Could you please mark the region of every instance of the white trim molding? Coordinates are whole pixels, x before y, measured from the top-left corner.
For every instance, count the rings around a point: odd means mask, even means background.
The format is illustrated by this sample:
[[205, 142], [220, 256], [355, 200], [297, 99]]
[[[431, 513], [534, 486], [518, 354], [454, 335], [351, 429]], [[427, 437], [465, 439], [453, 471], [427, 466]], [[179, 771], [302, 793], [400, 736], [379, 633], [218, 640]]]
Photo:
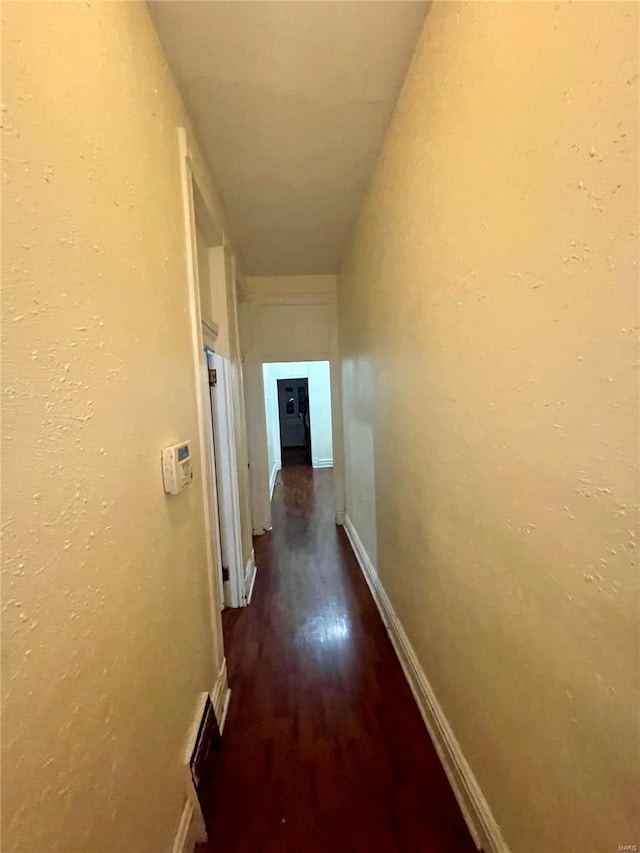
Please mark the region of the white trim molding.
[[212, 438], [215, 445], [215, 481], [220, 516], [221, 552], [222, 564], [229, 568], [229, 579], [225, 584], [225, 605], [232, 607], [239, 607], [244, 605], [244, 582], [239, 488], [238, 479], [238, 463], [231, 383], [231, 367], [229, 359], [217, 353], [207, 351], [208, 367], [217, 370], [217, 384], [209, 389], [211, 402], [212, 416], [215, 422], [215, 429]]
[[313, 458], [312, 461], [312, 468], [329, 468], [333, 467], [333, 458]]
[[206, 840], [206, 832], [203, 838], [200, 822], [202, 819], [201, 813], [196, 817], [195, 808], [191, 799], [189, 797], [185, 801], [172, 847], [172, 853], [193, 853], [196, 844]]
[[256, 579], [257, 569], [255, 562], [255, 553], [253, 549], [245, 567], [245, 602], [247, 606], [250, 603]]
[[[189, 311], [191, 322], [192, 351], [194, 372], [193, 379], [198, 420], [198, 446], [200, 453], [200, 476], [203, 506], [203, 517], [206, 541], [206, 563], [209, 592], [209, 606], [213, 639], [218, 648], [224, 648], [220, 612], [223, 601], [216, 561], [219, 543], [215, 533], [216, 521], [214, 514], [214, 483], [212, 479], [212, 444], [210, 439], [211, 419], [208, 413], [208, 377], [203, 359], [204, 347], [197, 259], [195, 206], [195, 182], [194, 165], [185, 128], [179, 127], [177, 131], [184, 220], [187, 275], [189, 286]], [[207, 325], [206, 328], [213, 338], [218, 331]]]
[[271, 469], [270, 478], [270, 499], [272, 499], [278, 473], [281, 469], [281, 464], [275, 462]]
[[213, 705], [221, 735], [222, 734], [226, 718], [231, 692], [228, 683], [226, 658], [223, 658], [221, 666], [213, 688], [210, 692], [209, 696]]
[[344, 522], [344, 528], [352, 548], [390, 638], [424, 721], [477, 848], [485, 853], [509, 853], [509, 849], [493, 816], [488, 803], [468, 763], [410, 642], [372, 563], [350, 519], [346, 516]]
[[215, 347], [219, 332], [219, 328], [217, 324], [208, 321], [201, 317], [203, 340], [204, 344], [213, 348]]
[[283, 304], [304, 305], [335, 305], [337, 302], [337, 296], [335, 292], [324, 292], [326, 293], [296, 294], [289, 294], [283, 293], [276, 295], [267, 296], [262, 294], [248, 293], [245, 301], [267, 306], [274, 305], [278, 306]]

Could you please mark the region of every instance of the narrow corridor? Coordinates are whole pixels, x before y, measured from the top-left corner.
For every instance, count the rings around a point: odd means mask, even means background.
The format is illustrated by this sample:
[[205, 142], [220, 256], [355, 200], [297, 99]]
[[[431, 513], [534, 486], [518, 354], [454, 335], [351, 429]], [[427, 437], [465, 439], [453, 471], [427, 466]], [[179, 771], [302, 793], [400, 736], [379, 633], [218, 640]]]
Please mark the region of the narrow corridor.
[[206, 807], [210, 844], [203, 851], [297, 851], [334, 851], [448, 853], [475, 850], [462, 817], [372, 599], [343, 531], [333, 521], [332, 471], [299, 466], [283, 469], [273, 500], [273, 532], [256, 539], [256, 560], [259, 570], [252, 603], [247, 609], [225, 612], [223, 620], [232, 697], [210, 803]]

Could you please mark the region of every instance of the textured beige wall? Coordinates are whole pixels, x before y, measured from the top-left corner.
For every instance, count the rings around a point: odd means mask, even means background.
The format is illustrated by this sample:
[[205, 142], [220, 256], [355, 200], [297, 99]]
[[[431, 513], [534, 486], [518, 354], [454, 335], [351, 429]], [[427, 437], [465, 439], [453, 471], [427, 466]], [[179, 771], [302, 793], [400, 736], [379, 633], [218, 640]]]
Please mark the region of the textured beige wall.
[[[431, 8], [340, 277], [339, 298], [348, 481], [348, 512], [369, 548], [377, 544], [377, 569], [433, 687], [513, 853], [560, 853], [616, 850], [618, 844], [638, 843], [638, 576], [634, 558], [637, 527], [638, 333], [638, 5], [626, 3], [435, 3]], [[371, 471], [375, 471], [375, 496], [365, 494]]]
[[160, 448], [183, 438], [197, 439], [181, 192], [176, 127], [186, 121], [144, 3], [6, 3], [2, 6], [4, 102], [3, 291], [3, 721], [2, 848], [4, 852], [118, 853], [169, 850], [186, 793], [179, 763], [198, 692], [212, 687], [221, 657], [220, 637], [211, 635], [201, 488], [197, 482], [175, 499], [164, 496], [160, 468]]

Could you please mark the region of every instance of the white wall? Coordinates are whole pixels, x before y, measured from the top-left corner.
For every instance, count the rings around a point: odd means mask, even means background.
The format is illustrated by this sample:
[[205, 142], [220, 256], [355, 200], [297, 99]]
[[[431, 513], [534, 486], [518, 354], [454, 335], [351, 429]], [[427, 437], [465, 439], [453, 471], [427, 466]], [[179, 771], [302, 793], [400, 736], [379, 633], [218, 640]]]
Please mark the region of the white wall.
[[[281, 467], [281, 451], [279, 429], [279, 414], [277, 390], [274, 394], [273, 386], [278, 380], [272, 376], [272, 369], [279, 365], [263, 364], [263, 386], [264, 392], [267, 438], [267, 445], [269, 480], [269, 494], [272, 496], [277, 474]], [[292, 362], [291, 367], [296, 365]]]
[[330, 364], [327, 360], [319, 362], [284, 362], [263, 364], [263, 377], [266, 421], [268, 462], [271, 494], [277, 472], [281, 466], [281, 456], [277, 386], [277, 381], [281, 379], [304, 378], [308, 379], [312, 454], [312, 467], [331, 467], [333, 462], [332, 414], [331, 399]]
[[308, 362], [309, 399], [312, 454], [312, 463], [314, 467], [331, 467], [333, 463], [332, 410], [331, 401], [330, 366], [328, 361]]

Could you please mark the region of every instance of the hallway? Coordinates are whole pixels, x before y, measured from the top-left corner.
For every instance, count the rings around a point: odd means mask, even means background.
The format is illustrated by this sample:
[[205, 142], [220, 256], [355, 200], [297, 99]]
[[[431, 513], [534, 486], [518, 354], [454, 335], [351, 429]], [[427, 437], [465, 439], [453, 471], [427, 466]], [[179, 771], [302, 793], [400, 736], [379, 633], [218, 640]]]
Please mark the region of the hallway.
[[273, 498], [273, 531], [256, 540], [257, 580], [251, 607], [224, 613], [223, 623], [232, 697], [211, 801], [206, 811], [210, 842], [204, 851], [333, 851], [451, 853], [475, 849], [383, 625], [343, 531], [335, 526], [333, 516], [332, 470], [298, 466], [284, 469]]
[[601, 853], [640, 847], [639, 389], [640, 2], [326, 1], [133, 0], [125, 3], [7, 0], [0, 15], [2, 108], [1, 643], [1, 853], [473, 853]]

